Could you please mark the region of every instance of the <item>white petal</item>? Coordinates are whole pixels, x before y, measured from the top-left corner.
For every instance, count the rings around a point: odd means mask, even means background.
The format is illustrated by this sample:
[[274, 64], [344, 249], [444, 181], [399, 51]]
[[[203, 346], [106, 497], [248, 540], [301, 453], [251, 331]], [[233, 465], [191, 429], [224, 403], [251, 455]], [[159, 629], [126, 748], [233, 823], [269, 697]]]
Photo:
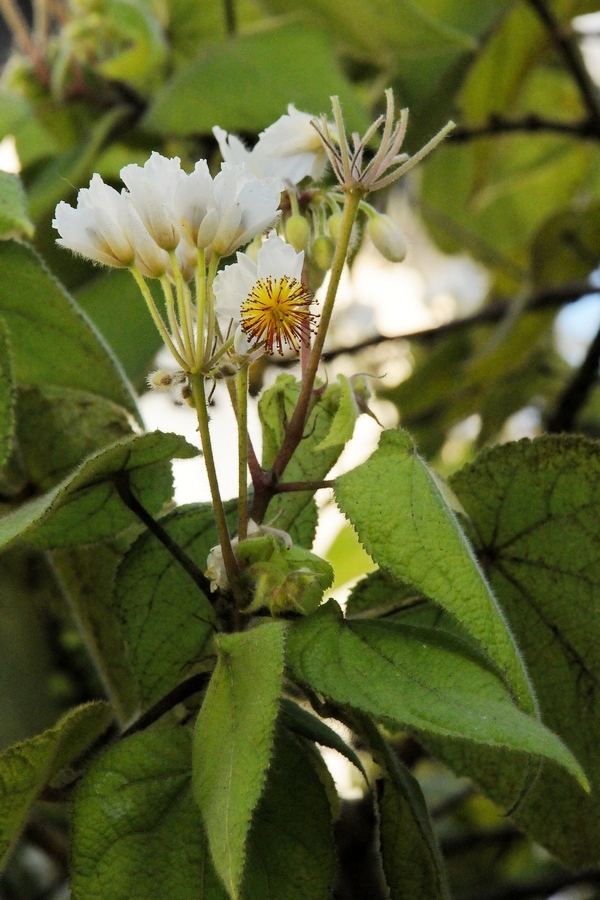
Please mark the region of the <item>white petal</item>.
[[292, 246], [288, 244], [272, 232], [258, 251], [257, 260], [257, 276], [259, 280], [268, 277], [279, 279], [286, 276], [301, 281], [304, 252], [296, 253]]
[[[175, 217], [178, 223], [193, 242], [197, 242], [199, 232], [208, 214], [214, 208], [213, 189], [213, 182], [209, 172], [206, 160], [201, 160], [196, 163], [194, 172], [190, 174], [183, 173], [183, 177], [179, 180], [174, 190], [173, 205]], [[198, 246], [205, 246], [212, 240], [212, 235], [205, 243]]]
[[126, 165], [121, 171], [121, 177], [130, 192], [132, 202], [146, 228], [159, 246], [167, 250], [175, 249], [180, 238], [174, 210], [174, 197], [176, 188], [179, 182], [186, 174], [182, 172], [179, 157], [169, 159], [153, 152], [142, 168], [135, 164]]
[[215, 310], [221, 315], [229, 316], [239, 322], [240, 308], [255, 284], [257, 279], [256, 265], [245, 254], [237, 253], [238, 262], [225, 267], [215, 278], [213, 285], [213, 289], [215, 297]]

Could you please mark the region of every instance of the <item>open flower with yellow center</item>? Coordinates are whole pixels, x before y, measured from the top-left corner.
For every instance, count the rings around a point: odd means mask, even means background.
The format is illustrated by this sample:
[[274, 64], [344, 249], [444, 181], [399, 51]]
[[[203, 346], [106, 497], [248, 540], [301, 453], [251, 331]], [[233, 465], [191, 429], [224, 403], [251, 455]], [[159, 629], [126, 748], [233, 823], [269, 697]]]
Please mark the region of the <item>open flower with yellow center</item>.
[[221, 315], [229, 317], [238, 323], [253, 345], [262, 344], [266, 353], [273, 353], [275, 348], [282, 354], [284, 344], [298, 352], [301, 344], [308, 345], [314, 317], [310, 310], [312, 296], [302, 283], [301, 277], [304, 258], [304, 252], [296, 253], [292, 247], [272, 232], [257, 252], [256, 263], [245, 253], [237, 252], [237, 262], [226, 267], [214, 279], [215, 310]]

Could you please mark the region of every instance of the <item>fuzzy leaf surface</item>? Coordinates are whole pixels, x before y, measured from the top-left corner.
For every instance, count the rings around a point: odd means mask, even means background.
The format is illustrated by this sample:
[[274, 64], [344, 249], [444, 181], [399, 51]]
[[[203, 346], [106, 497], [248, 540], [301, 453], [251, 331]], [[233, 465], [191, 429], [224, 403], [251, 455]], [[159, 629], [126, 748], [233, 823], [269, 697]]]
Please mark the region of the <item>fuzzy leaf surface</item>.
[[149, 512], [157, 512], [172, 495], [172, 476], [169, 462], [173, 457], [190, 458], [199, 452], [178, 435], [153, 432], [124, 439], [98, 452], [87, 459], [70, 475], [53, 489], [27, 502], [0, 519], [0, 547], [5, 547], [17, 539], [32, 538], [39, 546], [56, 547], [88, 543], [112, 536], [136, 520], [134, 514], [122, 503], [112, 479], [118, 476], [126, 477], [136, 497]]
[[382, 861], [391, 900], [402, 900], [406, 897], [426, 897], [432, 900], [449, 900], [447, 881], [442, 857], [433, 830], [426, 804], [419, 783], [406, 767], [402, 765], [373, 721], [363, 718], [363, 728], [375, 760], [383, 772], [383, 776], [376, 784], [379, 819], [379, 833]]
[[121, 548], [116, 541], [72, 547], [56, 550], [52, 554], [53, 563], [79, 629], [84, 638], [120, 723], [124, 727], [130, 723], [140, 704], [137, 680], [130, 664], [120, 622], [113, 601], [113, 592], [116, 573], [126, 548]]
[[288, 626], [287, 657], [294, 678], [333, 701], [422, 732], [522, 751], [555, 760], [587, 787], [586, 779], [577, 761], [559, 739], [539, 722], [516, 707], [506, 687], [484, 658], [454, 636], [425, 627], [392, 623], [345, 621], [335, 601], [330, 601], [313, 614]]
[[35, 737], [11, 747], [0, 756], [0, 804], [2, 812], [0, 819], [0, 860], [4, 860], [23, 825], [31, 805], [52, 777], [86, 750], [108, 726], [112, 717], [112, 711], [108, 704], [96, 701], [72, 710], [59, 721], [56, 726]]
[[1, 242], [0, 247], [0, 310], [12, 338], [15, 376], [17, 383], [24, 385], [59, 385], [89, 391], [103, 396], [137, 415], [137, 406], [129, 385], [119, 365], [90, 321], [78, 308], [67, 293], [48, 271], [40, 259], [30, 247], [13, 242]]
[[[192, 795], [191, 778], [192, 740], [186, 728], [140, 733], [109, 749], [93, 764], [76, 792], [73, 821], [73, 869], [72, 889], [74, 900], [144, 900], [155, 895], [173, 900], [226, 900], [228, 895], [213, 866], [201, 816]], [[263, 900], [266, 896], [282, 900], [329, 900], [335, 860], [332, 842], [329, 802], [304, 745], [281, 729], [277, 735], [264, 791], [253, 819], [241, 897], [245, 900]]]
[[[587, 795], [555, 766], [547, 763], [514, 816], [521, 826], [568, 865], [576, 868], [600, 863], [600, 715], [597, 702], [600, 677], [600, 460], [598, 443], [577, 437], [549, 436], [506, 444], [485, 453], [454, 476], [451, 483], [472, 522], [472, 539], [523, 652], [537, 692], [544, 722], [559, 734], [584, 767], [593, 788]], [[503, 804], [515, 799], [524, 765], [522, 757], [481, 752], [466, 755], [462, 748], [449, 747], [445, 757], [457, 770], [469, 772], [495, 800]]]
[[163, 897], [172, 900], [226, 900], [227, 895], [212, 865], [198, 809], [193, 799], [191, 785], [191, 736], [187, 730], [182, 728], [139, 733], [109, 749], [92, 765], [76, 793], [73, 817], [73, 869], [72, 884], [73, 900], [146, 900], [150, 897]]
[[[158, 539], [148, 531], [140, 536], [127, 553], [117, 572], [114, 590], [114, 608], [120, 619], [131, 666], [136, 676], [140, 700], [144, 708], [150, 706], [185, 677], [187, 668], [202, 656], [202, 649], [214, 631], [215, 615], [209, 599]], [[211, 504], [191, 504], [162, 519], [160, 524], [198, 567], [201, 573], [205, 570], [208, 552], [218, 541]]]
[[255, 811], [248, 841], [247, 858], [241, 895], [242, 900], [263, 900], [268, 897], [284, 900], [330, 900], [335, 867], [335, 852], [333, 846], [330, 803], [324, 786], [314, 766], [314, 746], [289, 734], [283, 727], [276, 731], [272, 760], [268, 772], [264, 791]]
[[214, 864], [232, 900], [237, 900], [244, 871], [247, 839], [253, 812], [264, 788], [266, 774], [272, 754], [274, 731], [283, 680], [285, 627], [284, 623], [270, 622], [249, 631], [221, 636], [217, 639], [218, 661], [197, 720], [194, 738], [194, 795], [202, 813]]
[[[24, 388], [19, 391], [17, 406], [17, 436], [20, 454], [29, 480], [41, 491], [47, 491], [64, 478], [88, 456], [106, 445], [130, 436], [132, 432], [130, 418], [123, 408], [96, 394], [69, 388], [51, 385], [43, 387]], [[44, 435], [44, 440], [40, 442], [40, 434]]]
[[523, 662], [498, 605], [467, 540], [428, 468], [418, 455], [408, 434], [400, 430], [382, 432], [378, 448], [365, 463], [336, 480], [335, 493], [337, 504], [353, 525], [364, 547], [376, 563], [400, 580], [414, 585], [418, 590], [452, 614], [481, 644], [511, 686], [523, 708], [529, 712], [534, 711], [535, 703]]

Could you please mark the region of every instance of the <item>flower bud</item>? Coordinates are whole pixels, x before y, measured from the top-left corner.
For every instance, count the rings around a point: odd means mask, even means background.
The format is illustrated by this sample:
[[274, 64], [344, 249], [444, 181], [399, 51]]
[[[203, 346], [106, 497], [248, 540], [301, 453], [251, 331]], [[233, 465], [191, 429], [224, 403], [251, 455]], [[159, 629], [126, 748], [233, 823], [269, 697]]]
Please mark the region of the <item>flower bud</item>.
[[149, 374], [146, 379], [148, 387], [153, 390], [159, 392], [168, 392], [174, 384], [174, 379], [173, 374], [165, 370], [159, 369]]
[[388, 215], [378, 214], [369, 218], [367, 229], [368, 234], [374, 245], [384, 258], [393, 262], [401, 262], [405, 259], [407, 250], [406, 242], [400, 229]]
[[329, 270], [333, 261], [335, 250], [335, 245], [332, 239], [326, 235], [321, 235], [313, 242], [311, 253], [312, 260], [319, 270], [325, 272]]
[[328, 229], [332, 240], [333, 240], [336, 245], [338, 242], [343, 218], [343, 214], [340, 211], [332, 215], [328, 220]]
[[310, 227], [308, 221], [302, 216], [298, 214], [289, 217], [285, 225], [285, 237], [287, 242], [293, 247], [296, 252], [299, 252], [307, 247], [310, 234]]

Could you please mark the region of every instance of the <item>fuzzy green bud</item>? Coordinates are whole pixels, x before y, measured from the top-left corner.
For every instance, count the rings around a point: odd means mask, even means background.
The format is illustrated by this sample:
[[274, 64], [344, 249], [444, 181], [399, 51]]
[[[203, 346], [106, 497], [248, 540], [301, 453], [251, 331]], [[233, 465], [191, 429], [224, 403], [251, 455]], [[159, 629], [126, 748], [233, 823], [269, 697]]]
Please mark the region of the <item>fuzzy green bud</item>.
[[298, 214], [289, 217], [286, 222], [285, 227], [285, 236], [286, 240], [294, 249], [297, 252], [304, 250], [307, 246], [310, 235], [310, 227], [308, 221], [302, 216]]
[[328, 228], [331, 239], [332, 239], [336, 245], [338, 243], [343, 217], [343, 215], [340, 211], [332, 215], [328, 220]]
[[388, 215], [378, 214], [369, 218], [367, 229], [368, 234], [375, 247], [381, 254], [386, 259], [393, 262], [401, 262], [405, 259], [407, 251], [407, 246], [403, 235], [400, 229]]
[[312, 246], [311, 253], [312, 260], [318, 269], [324, 272], [328, 271], [332, 264], [335, 251], [335, 245], [332, 239], [326, 235], [320, 235], [314, 242]]

